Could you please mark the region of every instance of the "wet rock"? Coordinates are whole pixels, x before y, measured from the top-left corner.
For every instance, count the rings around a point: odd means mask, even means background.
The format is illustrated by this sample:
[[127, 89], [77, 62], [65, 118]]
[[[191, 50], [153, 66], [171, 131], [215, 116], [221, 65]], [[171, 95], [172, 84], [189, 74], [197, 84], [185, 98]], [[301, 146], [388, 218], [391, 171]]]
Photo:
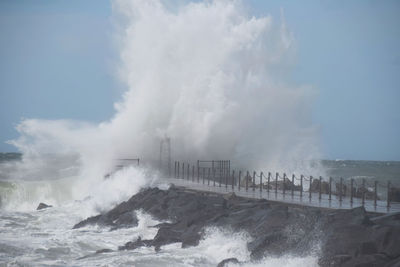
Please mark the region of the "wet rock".
[[75, 225], [74, 225], [73, 229], [77, 229], [85, 226], [94, 224], [111, 227], [111, 231], [116, 229], [121, 228], [133, 227], [138, 225], [138, 219], [135, 211], [127, 211], [118, 213], [113, 210], [109, 212], [104, 214], [103, 214], [87, 218], [86, 220], [82, 221]]
[[390, 200], [394, 202], [400, 202], [400, 188], [392, 187], [391, 187], [389, 191]]
[[[353, 188], [353, 196], [358, 198], [362, 198], [364, 196], [365, 199], [374, 199], [375, 197], [375, 193], [372, 189], [360, 187], [358, 188]], [[380, 199], [377, 195], [376, 198], [377, 200], [381, 200]]]
[[349, 195], [350, 193], [351, 192], [347, 192], [351, 190], [347, 190], [347, 186], [343, 181], [342, 187], [341, 189], [340, 183], [336, 183], [335, 187], [336, 189], [336, 191], [334, 192], [332, 192], [332, 194], [337, 195], [339, 196], [340, 194], [344, 197]]
[[235, 258], [228, 258], [226, 259], [225, 259], [218, 263], [217, 267], [223, 267], [228, 265], [226, 264], [232, 263], [237, 264], [240, 262]]
[[321, 181], [321, 183], [319, 179], [314, 179], [311, 184], [310, 191], [313, 192], [318, 193], [320, 190], [320, 185], [321, 187], [321, 193], [324, 194], [329, 194], [329, 183], [325, 181]]
[[245, 231], [253, 238], [247, 245], [252, 260], [257, 260], [267, 256], [279, 256], [286, 254], [301, 256], [308, 255], [316, 245], [320, 245], [319, 264], [323, 266], [383, 266], [387, 263], [396, 264], [395, 259], [400, 258], [400, 215], [396, 214], [379, 216], [367, 213], [364, 208], [360, 207], [348, 210], [337, 210], [323, 209], [272, 202], [266, 200], [249, 199], [233, 195], [226, 195], [204, 192], [199, 192], [177, 187], [172, 187], [167, 190], [161, 190], [156, 188], [146, 189], [133, 196], [129, 200], [118, 205], [107, 213], [89, 218], [77, 224], [75, 228], [94, 223], [112, 226], [118, 228], [133, 225], [138, 221], [131, 216], [138, 209], [150, 214], [157, 220], [168, 220], [168, 223], [161, 223], [155, 226], [159, 230], [152, 240], [138, 239], [121, 246], [119, 250], [132, 249], [145, 246], [152, 247], [158, 252], [165, 245], [173, 243], [181, 243], [183, 247], [196, 246], [204, 236], [205, 228], [211, 226], [228, 228], [234, 231]]
[[139, 236], [137, 240], [132, 242], [128, 242], [124, 245], [119, 247], [118, 250], [133, 250], [140, 247], [147, 247], [152, 246], [153, 242], [153, 240], [142, 240]]
[[102, 250], [98, 250], [95, 252], [96, 254], [107, 253], [113, 252], [113, 250], [109, 249], [100, 249]]
[[299, 185], [295, 185], [292, 181], [287, 178], [283, 179], [285, 180], [274, 181], [270, 181], [270, 189], [275, 190], [273, 189], [277, 188], [277, 190], [282, 190], [291, 191], [293, 187], [294, 192], [295, 191], [299, 191], [303, 188]]
[[40, 203], [37, 208], [36, 210], [40, 210], [52, 207], [51, 205], [48, 205], [44, 203]]

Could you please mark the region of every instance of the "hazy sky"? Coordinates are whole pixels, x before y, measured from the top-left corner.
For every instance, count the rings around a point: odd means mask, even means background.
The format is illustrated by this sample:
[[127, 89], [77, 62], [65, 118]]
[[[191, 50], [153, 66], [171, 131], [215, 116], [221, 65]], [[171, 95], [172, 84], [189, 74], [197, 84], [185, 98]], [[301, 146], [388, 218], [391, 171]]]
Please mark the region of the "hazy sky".
[[[299, 85], [304, 84], [314, 86], [319, 92], [313, 108], [313, 120], [320, 130], [322, 147], [325, 158], [387, 160], [400, 160], [400, 15], [400, 1], [274, 1], [246, 1], [250, 13], [256, 16], [270, 15], [279, 24], [282, 9], [288, 28], [292, 31], [296, 41], [296, 63], [288, 81]], [[111, 17], [111, 3], [106, 0], [83, 0], [79, 1], [61, 0], [45, 0], [27, 1], [1, 0], [0, 8], [0, 151], [15, 151], [5, 141], [18, 136], [14, 128], [21, 118], [76, 119], [98, 122], [110, 118], [114, 112], [113, 104], [119, 97], [124, 88], [116, 79], [115, 71], [118, 63], [118, 52], [113, 41], [113, 27]]]

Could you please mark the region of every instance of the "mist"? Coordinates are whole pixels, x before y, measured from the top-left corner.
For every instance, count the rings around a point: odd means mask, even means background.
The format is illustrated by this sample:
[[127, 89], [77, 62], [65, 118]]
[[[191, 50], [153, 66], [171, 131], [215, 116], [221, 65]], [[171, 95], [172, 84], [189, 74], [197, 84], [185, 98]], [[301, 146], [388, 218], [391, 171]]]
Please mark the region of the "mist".
[[222, 159], [231, 160], [233, 168], [244, 168], [271, 171], [283, 171], [309, 174], [315, 170], [315, 160], [320, 159], [318, 132], [311, 119], [311, 108], [316, 91], [311, 86], [290, 84], [290, 71], [295, 61], [296, 47], [295, 41], [284, 20], [283, 11], [281, 18], [263, 17], [254, 17], [248, 14], [245, 3], [240, 1], [207, 1], [203, 3], [191, 3], [174, 6], [170, 2], [140, 0], [130, 1], [112, 0], [114, 21], [118, 22], [115, 36], [120, 54], [120, 61], [117, 78], [124, 84], [126, 89], [118, 102], [114, 104], [115, 113], [111, 119], [98, 124], [77, 121], [61, 120], [24, 119], [17, 126], [20, 137], [9, 142], [25, 155], [19, 169], [32, 170], [28, 175], [21, 171], [21, 176], [53, 178], [60, 175], [60, 165], [49, 163], [49, 159], [60, 158], [64, 165], [61, 169], [76, 168], [80, 177], [95, 181], [102, 178], [113, 166], [114, 159], [127, 157], [140, 158], [142, 162], [155, 166], [159, 156], [160, 140], [170, 137], [173, 160], [184, 160], [192, 164], [199, 159]]

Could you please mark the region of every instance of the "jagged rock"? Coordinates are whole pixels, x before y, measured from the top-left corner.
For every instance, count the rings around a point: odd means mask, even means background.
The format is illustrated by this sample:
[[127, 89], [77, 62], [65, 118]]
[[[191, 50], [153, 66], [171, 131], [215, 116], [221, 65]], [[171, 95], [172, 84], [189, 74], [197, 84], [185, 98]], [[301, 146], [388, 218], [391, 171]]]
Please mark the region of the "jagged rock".
[[168, 223], [163, 223], [153, 226], [159, 229], [156, 235], [152, 240], [137, 239], [122, 246], [118, 249], [135, 249], [143, 246], [154, 247], [157, 252], [165, 245], [173, 243], [181, 243], [183, 247], [196, 246], [204, 235], [204, 229], [209, 226], [226, 227], [236, 231], [247, 231], [252, 238], [247, 247], [253, 260], [261, 259], [266, 256], [279, 256], [286, 254], [301, 256], [308, 255], [317, 243], [321, 248], [319, 259], [320, 266], [384, 266], [389, 263], [394, 266], [399, 263], [395, 260], [400, 258], [400, 214], [378, 216], [367, 212], [361, 207], [348, 210], [333, 210], [271, 202], [264, 199], [250, 199], [232, 195], [221, 195], [214, 193], [194, 191], [177, 187], [172, 187], [166, 191], [155, 188], [143, 190], [129, 199], [108, 212], [88, 219], [77, 224], [75, 228], [91, 223], [96, 223], [102, 225], [111, 225], [116, 228], [132, 225], [129, 215], [140, 209], [159, 220], [168, 220]]
[[36, 210], [40, 210], [52, 207], [51, 205], [48, 205], [44, 203], [40, 203], [37, 208]]
[[152, 245], [153, 244], [153, 240], [142, 240], [141, 237], [138, 237], [136, 241], [130, 242], [128, 242], [124, 245], [119, 247], [118, 249], [121, 250], [133, 250], [140, 247], [148, 247]]
[[138, 220], [135, 211], [125, 211], [122, 209], [118, 211], [113, 210], [107, 213], [87, 218], [86, 220], [82, 221], [75, 225], [74, 225], [73, 229], [80, 228], [89, 225], [95, 224], [107, 226], [110, 226], [112, 230], [119, 228], [133, 227], [138, 225]]
[[237, 264], [240, 262], [235, 258], [228, 258], [223, 260], [219, 263], [218, 263], [217, 267], [223, 267], [227, 265], [228, 263], [232, 263]]

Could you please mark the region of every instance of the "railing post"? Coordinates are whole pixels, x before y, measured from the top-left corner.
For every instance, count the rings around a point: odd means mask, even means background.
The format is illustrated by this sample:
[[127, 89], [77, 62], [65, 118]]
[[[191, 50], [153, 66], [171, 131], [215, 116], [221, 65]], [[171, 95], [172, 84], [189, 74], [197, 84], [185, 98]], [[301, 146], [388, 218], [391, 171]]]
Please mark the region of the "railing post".
[[200, 174], [199, 159], [198, 161], [197, 159], [197, 181], [199, 184]]
[[192, 169], [192, 180], [194, 183], [195, 179], [195, 167], [193, 164]]
[[387, 209], [391, 208], [390, 207], [390, 188], [391, 184], [390, 181], [388, 181], [387, 186]]
[[285, 196], [286, 186], [286, 175], [284, 172], [283, 177], [283, 198]]
[[319, 180], [319, 201], [321, 201], [322, 195], [322, 178], [320, 175]]
[[339, 194], [339, 201], [342, 202], [342, 198], [343, 184], [343, 179], [344, 178], [340, 177], [340, 184], [339, 189], [340, 187]]
[[241, 183], [241, 171], [239, 171], [238, 184], [238, 191], [240, 191]]
[[179, 178], [180, 174], [179, 176], [180, 170], [180, 163], [178, 160], [177, 165], [177, 176], [178, 180]]
[[302, 198], [303, 194], [303, 180], [304, 176], [302, 174], [300, 177], [300, 188], [301, 186], [300, 191], [300, 198]]
[[174, 178], [177, 178], [176, 174], [177, 175], [176, 169], [177, 165], [177, 164], [176, 160], [174, 163]]
[[185, 167], [184, 169], [185, 163], [182, 163], [182, 178], [184, 181], [185, 177], [185, 171], [184, 173]]
[[267, 185], [267, 191], [268, 195], [270, 191], [270, 186], [271, 174], [272, 173], [268, 172]]
[[210, 176], [210, 171], [211, 171], [209, 167], [208, 170], [208, 176], [207, 177], [209, 182]]
[[[210, 184], [210, 180], [211, 176], [209, 172], [208, 174], [208, 182], [207, 180], [208, 187]], [[210, 172], [210, 167], [209, 170]]]
[[248, 181], [249, 175], [249, 171], [247, 171], [246, 176], [246, 193], [248, 190]]
[[329, 177], [329, 201], [331, 201], [332, 187], [332, 177]]
[[375, 181], [374, 184], [374, 206], [376, 210], [377, 204], [377, 183], [379, 182]]
[[220, 166], [219, 171], [219, 187], [221, 187], [222, 179], [222, 162], [219, 162], [219, 168]]
[[314, 177], [310, 176], [309, 185], [309, 199], [311, 202], [312, 196], [311, 187], [313, 178]]
[[277, 171], [276, 175], [275, 184], [275, 195], [277, 195], [278, 183], [278, 178], [279, 174]]
[[205, 181], [206, 169], [207, 168], [203, 167], [203, 178], [202, 176], [203, 180], [202, 178], [202, 183], [204, 186]]
[[189, 182], [190, 178], [190, 166], [188, 163], [187, 170], [187, 179]]
[[235, 179], [235, 172], [233, 169], [232, 174], [232, 191], [234, 191]]
[[292, 180], [291, 193], [292, 199], [294, 196], [294, 182], [295, 176], [296, 175], [292, 174]]
[[252, 188], [253, 186], [253, 193], [255, 190], [255, 177], [256, 173], [257, 172], [253, 171], [253, 183]]
[[362, 182], [362, 206], [366, 205], [365, 204], [365, 193], [366, 189], [365, 184], [365, 180], [363, 177]]
[[[225, 176], [224, 174], [225, 178], [225, 187], [227, 190], [228, 186], [228, 180], [229, 174], [225, 169]], [[227, 165], [226, 163], [225, 165]]]
[[[216, 182], [215, 179], [215, 170], [213, 166], [212, 170], [213, 180], [213, 186], [215, 187]], [[214, 163], [213, 161], [213, 165], [214, 167]]]
[[350, 203], [352, 207], [353, 205], [353, 186], [354, 180], [355, 179], [351, 178], [350, 183]]
[[260, 175], [260, 194], [262, 191], [262, 186], [263, 188], [262, 180], [263, 172], [261, 172]]

